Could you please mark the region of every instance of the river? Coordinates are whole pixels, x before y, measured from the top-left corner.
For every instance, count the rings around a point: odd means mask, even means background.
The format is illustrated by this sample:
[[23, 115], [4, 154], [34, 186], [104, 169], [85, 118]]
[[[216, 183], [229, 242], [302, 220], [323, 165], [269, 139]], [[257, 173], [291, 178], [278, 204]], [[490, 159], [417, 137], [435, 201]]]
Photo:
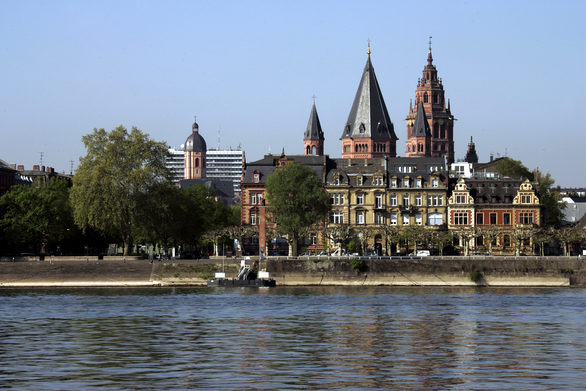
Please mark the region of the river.
[[214, 288], [185, 288], [0, 289], [0, 388], [20, 390], [179, 390], [202, 389], [217, 390], [306, 389], [481, 390], [520, 389], [524, 390], [583, 389], [586, 370], [586, 289], [502, 288], [332, 287]]

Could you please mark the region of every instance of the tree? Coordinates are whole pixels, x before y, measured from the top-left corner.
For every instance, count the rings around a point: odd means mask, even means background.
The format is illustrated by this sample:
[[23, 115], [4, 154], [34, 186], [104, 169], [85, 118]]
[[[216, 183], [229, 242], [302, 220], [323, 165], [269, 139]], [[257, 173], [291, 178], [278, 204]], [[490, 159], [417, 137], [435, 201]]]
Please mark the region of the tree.
[[294, 163], [290, 163], [276, 169], [267, 179], [266, 185], [268, 209], [277, 224], [277, 229], [280, 233], [288, 235], [289, 255], [297, 256], [297, 242], [303, 231], [326, 217], [330, 209], [329, 196], [323, 187], [321, 181], [310, 167]]
[[584, 228], [577, 226], [566, 226], [568, 227], [563, 227], [555, 231], [555, 235], [559, 242], [562, 244], [564, 257], [571, 255], [570, 250], [570, 244], [574, 242], [580, 242], [584, 240], [585, 234]]
[[333, 241], [339, 254], [341, 254], [343, 246], [346, 246], [350, 240], [354, 237], [355, 234], [353, 229], [347, 224], [343, 224], [341, 225], [334, 225], [324, 228], [323, 233], [325, 238]]
[[479, 236], [482, 236], [484, 242], [484, 246], [487, 247], [489, 256], [490, 255], [492, 255], [493, 251], [492, 246], [493, 248], [493, 243], [495, 243], [500, 234], [500, 230], [498, 228], [494, 227], [485, 227], [480, 229], [479, 230]]
[[524, 178], [534, 181], [534, 175], [527, 167], [523, 165], [521, 161], [515, 160], [508, 157], [505, 157], [496, 164], [496, 170], [503, 176], [507, 176], [513, 178]]
[[413, 255], [417, 255], [417, 247], [418, 243], [425, 245], [427, 241], [428, 237], [428, 233], [426, 229], [418, 224], [414, 226], [409, 226], [401, 231], [401, 234], [405, 240], [407, 245], [407, 252], [409, 249], [409, 243], [412, 243], [413, 247]]
[[68, 231], [73, 225], [71, 206], [69, 202], [69, 192], [68, 183], [61, 179], [51, 179], [48, 183], [36, 182], [31, 185], [23, 185], [15, 186], [0, 198], [0, 205], [5, 209], [5, 213], [0, 222], [0, 226], [5, 227], [6, 234], [13, 242], [32, 243], [35, 247], [39, 246], [41, 254], [46, 252], [48, 243], [61, 240], [66, 236]]
[[443, 250], [448, 246], [453, 245], [453, 234], [446, 230], [439, 230], [431, 233], [431, 240], [434, 246], [438, 248], [440, 256], [443, 256]]
[[129, 254], [133, 236], [133, 228], [137, 221], [137, 200], [140, 194], [144, 193], [156, 183], [164, 181], [169, 176], [164, 162], [169, 151], [165, 143], [153, 141], [148, 135], [133, 127], [130, 134], [124, 127], [120, 126], [109, 132], [103, 129], [94, 129], [93, 133], [83, 136], [82, 140], [86, 149], [86, 155], [80, 159], [80, 164], [74, 177], [71, 196], [76, 224], [85, 231], [89, 226], [104, 234], [115, 234], [119, 236], [124, 246], [124, 255]]
[[538, 185], [538, 192], [543, 212], [542, 217], [542, 225], [555, 227], [559, 227], [562, 225], [563, 215], [563, 210], [566, 206], [564, 202], [561, 202], [561, 197], [559, 187], [555, 188], [553, 186], [555, 182], [549, 173], [543, 175], [537, 168], [534, 172]]

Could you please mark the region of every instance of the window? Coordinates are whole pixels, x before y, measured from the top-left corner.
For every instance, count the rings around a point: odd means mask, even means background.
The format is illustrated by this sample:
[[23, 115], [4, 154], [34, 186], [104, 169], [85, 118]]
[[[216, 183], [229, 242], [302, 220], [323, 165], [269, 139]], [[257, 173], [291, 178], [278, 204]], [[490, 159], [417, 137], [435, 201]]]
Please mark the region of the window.
[[409, 215], [405, 214], [403, 215], [402, 216], [402, 224], [405, 225], [409, 225]]
[[415, 218], [416, 225], [422, 225], [422, 216], [421, 214], [417, 214], [416, 213]]
[[260, 173], [255, 172], [253, 176], [253, 179], [254, 183], [259, 183], [260, 181]]
[[427, 201], [427, 205], [430, 206], [442, 206], [443, 204], [443, 197], [441, 196], [428, 196]]
[[485, 224], [484, 223], [484, 214], [480, 213], [476, 214], [476, 224], [481, 225]]
[[375, 208], [382, 208], [383, 204], [383, 198], [381, 194], [377, 194], [376, 196], [375, 194]]
[[403, 204], [404, 207], [408, 207], [409, 205], [409, 197], [408, 195], [404, 195], [402, 198]]
[[503, 246], [507, 247], [511, 245], [511, 239], [509, 235], [504, 235], [503, 238]]
[[378, 186], [383, 185], [384, 185], [384, 182], [382, 177], [376, 177], [374, 180], [374, 184]]
[[363, 178], [362, 176], [358, 176], [357, 179], [357, 183], [359, 186], [363, 185]]
[[418, 178], [417, 180], [416, 178], [416, 186], [417, 188], [421, 188], [422, 186], [422, 179]]
[[408, 178], [404, 178], [406, 179], [403, 179], [403, 187], [408, 188], [409, 188], [409, 186], [410, 180]]
[[466, 203], [467, 197], [467, 195], [463, 194], [456, 194], [456, 203], [458, 204], [462, 204]]
[[418, 206], [422, 206], [422, 196], [420, 195], [416, 195], [415, 200], [415, 205]]
[[339, 211], [335, 211], [330, 214], [330, 223], [335, 224], [343, 224], [344, 222], [344, 217], [343, 212]]
[[397, 214], [390, 214], [390, 225], [397, 225]]
[[396, 178], [392, 178], [391, 181], [391, 187], [392, 187], [396, 188], [397, 186], [397, 180]]
[[381, 225], [385, 224], [384, 218], [384, 214], [382, 212], [378, 211], [376, 212], [375, 213], [375, 224]]
[[392, 194], [390, 197], [390, 205], [393, 206], [397, 206], [397, 196], [396, 194]]
[[312, 245], [316, 245], [317, 243], [317, 234], [315, 233], [310, 233], [309, 236], [310, 244]]
[[492, 225], [496, 225], [497, 223], [497, 214], [495, 213], [490, 213], [489, 217], [490, 219], [490, 224]]
[[365, 212], [363, 211], [357, 211], [356, 214], [356, 224], [365, 224]]
[[439, 186], [439, 182], [438, 179], [432, 179], [432, 187], [437, 187]]
[[519, 216], [519, 223], [522, 224], [533, 224], [533, 213], [531, 212], [521, 212]]
[[468, 213], [466, 212], [455, 212], [454, 215], [454, 224], [457, 225], [468, 225]]
[[257, 203], [257, 194], [255, 193], [250, 193], [250, 204], [256, 205]]
[[531, 202], [531, 197], [532, 199], [531, 195], [522, 195], [521, 198], [521, 203], [526, 204], [532, 203]]
[[360, 205], [364, 204], [364, 194], [356, 194], [356, 204]]
[[251, 212], [250, 215], [250, 224], [253, 225], [257, 225], [257, 216], [255, 212]]
[[331, 204], [336, 205], [343, 205], [344, 203], [344, 194], [342, 193], [331, 193], [330, 196]]
[[478, 236], [476, 239], [476, 245], [479, 246], [483, 246], [483, 236]]
[[428, 214], [428, 225], [442, 225], [443, 223], [443, 215], [440, 213], [430, 213], [432, 214]]
[[334, 180], [334, 185], [340, 185], [340, 178], [338, 177], [337, 176]]
[[506, 225], [510, 225], [511, 223], [510, 213], [504, 213], [503, 216], [503, 224]]

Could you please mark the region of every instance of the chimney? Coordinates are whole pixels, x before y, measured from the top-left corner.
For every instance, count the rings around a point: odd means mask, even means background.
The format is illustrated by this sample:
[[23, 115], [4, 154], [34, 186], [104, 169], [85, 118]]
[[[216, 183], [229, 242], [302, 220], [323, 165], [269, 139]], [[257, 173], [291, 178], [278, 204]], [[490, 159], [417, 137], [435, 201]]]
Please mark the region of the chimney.
[[33, 170], [39, 171], [38, 170], [40, 169], [39, 165], [33, 165]]
[[18, 165], [17, 168], [18, 171], [24, 171], [24, 165]]
[[490, 162], [492, 162], [494, 158], [493, 154], [490, 154]]

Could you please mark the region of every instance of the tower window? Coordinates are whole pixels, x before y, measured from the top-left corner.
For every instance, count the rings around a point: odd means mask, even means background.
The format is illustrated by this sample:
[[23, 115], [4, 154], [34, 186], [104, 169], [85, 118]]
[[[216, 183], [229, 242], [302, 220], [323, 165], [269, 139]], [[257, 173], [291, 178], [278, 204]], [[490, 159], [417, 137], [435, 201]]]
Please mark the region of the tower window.
[[195, 161], [195, 167], [199, 167], [199, 158], [196, 158]]
[[425, 92], [423, 97], [424, 99], [424, 103], [428, 103], [428, 94], [426, 93]]

